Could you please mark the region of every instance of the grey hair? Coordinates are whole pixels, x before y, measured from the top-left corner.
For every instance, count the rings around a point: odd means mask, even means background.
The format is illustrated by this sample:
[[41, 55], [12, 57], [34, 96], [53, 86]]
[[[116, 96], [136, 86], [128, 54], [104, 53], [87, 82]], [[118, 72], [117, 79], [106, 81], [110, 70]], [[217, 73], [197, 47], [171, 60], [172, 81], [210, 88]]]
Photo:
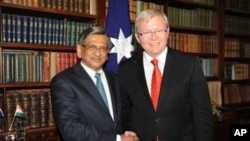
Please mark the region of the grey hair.
[[165, 13], [161, 11], [154, 9], [147, 9], [139, 13], [135, 21], [135, 24], [136, 30], [140, 21], [149, 20], [155, 16], [162, 16], [165, 22], [167, 28], [169, 28], [169, 24], [168, 19]]

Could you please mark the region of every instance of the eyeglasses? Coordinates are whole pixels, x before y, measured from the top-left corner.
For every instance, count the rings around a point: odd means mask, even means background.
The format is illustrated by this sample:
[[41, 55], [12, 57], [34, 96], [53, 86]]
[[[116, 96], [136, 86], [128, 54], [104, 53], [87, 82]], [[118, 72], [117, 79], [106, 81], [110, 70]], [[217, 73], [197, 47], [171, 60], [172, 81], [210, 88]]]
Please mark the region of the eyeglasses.
[[91, 45], [93, 44], [88, 45], [80, 44], [80, 45], [90, 51], [96, 51], [98, 48], [101, 52], [105, 52], [109, 51], [109, 48], [107, 47], [98, 47], [95, 45]]
[[163, 34], [161, 33], [167, 32], [167, 29], [162, 29], [160, 30], [151, 31], [147, 31], [140, 33], [136, 33], [142, 37], [147, 38], [151, 37], [153, 33], [155, 36], [159, 36]]

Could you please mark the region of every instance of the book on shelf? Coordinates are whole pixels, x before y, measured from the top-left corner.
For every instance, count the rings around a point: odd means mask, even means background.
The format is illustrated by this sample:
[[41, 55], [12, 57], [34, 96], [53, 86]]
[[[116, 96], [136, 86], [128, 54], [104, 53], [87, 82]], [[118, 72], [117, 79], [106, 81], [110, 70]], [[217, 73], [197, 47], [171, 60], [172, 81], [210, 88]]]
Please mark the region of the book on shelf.
[[214, 72], [216, 71], [214, 67], [215, 65], [216, 67], [215, 59], [213, 58], [201, 58], [201, 63], [204, 75], [207, 77], [210, 77], [215, 76], [216, 73]]
[[[7, 92], [7, 107], [6, 107], [8, 112], [6, 116], [7, 122], [7, 127], [9, 128], [12, 122], [16, 108], [16, 104], [17, 106], [18, 104], [23, 108], [23, 112], [26, 118], [25, 123], [25, 125], [26, 129], [30, 129], [34, 128], [45, 127], [54, 126], [53, 114], [51, 109], [50, 99], [49, 94], [50, 96], [50, 90], [46, 88], [42, 88], [44, 89], [29, 89], [9, 90]], [[13, 126], [17, 122], [15, 119]]]
[[233, 84], [229, 84], [231, 85], [226, 85], [224, 88], [224, 104], [230, 104], [245, 103], [249, 103], [250, 101], [250, 94], [249, 96], [250, 90], [250, 85], [243, 85]]
[[3, 83], [27, 82], [49, 82], [54, 75], [69, 67], [73, 66], [77, 61], [76, 53], [60, 52], [39, 51], [27, 50], [19, 50], [3, 49], [2, 52], [2, 62], [3, 66], [2, 79], [1, 79]]
[[89, 3], [89, 14], [92, 15], [97, 15], [97, 11], [98, 13], [97, 9], [98, 11], [97, 4], [97, 0], [90, 0]]
[[213, 17], [213, 11], [208, 9], [199, 8], [191, 9], [186, 9], [175, 7], [169, 6], [168, 9], [168, 14], [169, 22], [171, 25], [175, 25], [191, 27], [201, 28], [205, 28], [210, 29], [215, 28], [213, 24], [212, 25], [213, 21], [212, 15]]
[[244, 50], [244, 57], [250, 58], [250, 43], [245, 43]]
[[57, 73], [57, 57], [56, 52], [50, 52], [50, 79], [52, 79]]
[[170, 32], [169, 40], [168, 42], [169, 46], [178, 50], [179, 50], [192, 53], [204, 53], [217, 54], [218, 52], [216, 45], [216, 36], [212, 35], [205, 35], [191, 34], [172, 32]]
[[27, 6], [32, 7], [38, 7], [51, 9], [58, 10], [73, 12], [80, 13], [88, 14], [93, 15], [97, 15], [97, 0], [21, 0], [3, 0], [3, 2], [12, 4], [17, 5]]
[[208, 81], [207, 83], [208, 85], [210, 97], [211, 101], [215, 103], [220, 106], [222, 105], [221, 89], [221, 81]]
[[49, 122], [48, 118], [49, 112], [48, 107], [49, 109], [49, 105], [48, 105], [50, 100], [48, 94], [49, 96], [49, 92], [41, 91], [39, 92], [40, 100], [40, 126], [43, 127], [47, 127], [49, 125], [48, 120]]
[[48, 51], [44, 51], [43, 54], [43, 59], [42, 64], [43, 68], [42, 72], [43, 70], [43, 82], [50, 82], [50, 52]]
[[248, 28], [250, 24], [250, 21], [248, 17], [242, 16], [242, 17], [231, 15], [225, 15], [225, 25], [224, 27], [226, 32], [239, 33], [248, 34], [250, 32], [250, 28]]
[[249, 64], [245, 63], [233, 62], [226, 62], [224, 66], [224, 72], [226, 81], [227, 80], [248, 80], [250, 78], [249, 75]]
[[225, 7], [230, 9], [234, 9], [240, 11], [250, 12], [250, 2], [247, 0], [226, 0], [225, 3]]
[[[3, 23], [2, 40], [3, 42], [20, 43], [39, 44], [43, 45], [64, 46], [71, 46], [75, 47], [77, 42], [78, 37], [81, 32], [88, 27], [93, 26], [96, 24], [94, 23], [87, 23], [83, 22], [69, 21], [65, 18], [61, 19], [54, 19], [37, 17], [29, 16], [25, 16], [13, 14], [9, 14], [3, 13], [3, 18], [2, 16]], [[67, 39], [66, 41], [64, 40]]]
[[226, 38], [224, 42], [225, 42], [224, 49], [225, 47], [225, 55], [223, 56], [228, 57], [250, 57], [250, 43], [248, 43], [245, 41], [241, 39], [230, 38]]

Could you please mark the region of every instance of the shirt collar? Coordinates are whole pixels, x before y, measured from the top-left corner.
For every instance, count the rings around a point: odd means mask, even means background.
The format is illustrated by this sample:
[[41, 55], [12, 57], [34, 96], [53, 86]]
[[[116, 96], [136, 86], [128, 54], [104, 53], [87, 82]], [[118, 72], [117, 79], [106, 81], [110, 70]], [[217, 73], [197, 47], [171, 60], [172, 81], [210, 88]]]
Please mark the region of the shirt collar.
[[[164, 66], [166, 60], [166, 56], [168, 51], [168, 47], [166, 47], [157, 57], [157, 58], [154, 58], [157, 59], [158, 60], [158, 64], [162, 66]], [[149, 63], [151, 64], [151, 60], [153, 59], [149, 54], [144, 51], [143, 54], [144, 58], [143, 56], [144, 59], [144, 62]]]
[[[96, 71], [95, 71], [83, 63], [81, 61], [81, 65], [90, 76], [93, 77], [95, 76], [97, 72]], [[104, 69], [100, 69], [98, 72], [99, 73], [102, 75], [104, 73], [103, 70]]]

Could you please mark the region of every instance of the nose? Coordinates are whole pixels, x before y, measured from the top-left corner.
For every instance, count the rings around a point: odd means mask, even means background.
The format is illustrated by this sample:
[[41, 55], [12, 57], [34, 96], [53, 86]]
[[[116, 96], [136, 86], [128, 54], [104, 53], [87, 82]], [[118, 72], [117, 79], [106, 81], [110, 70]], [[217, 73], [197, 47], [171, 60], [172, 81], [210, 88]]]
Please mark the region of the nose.
[[154, 39], [152, 40], [156, 39], [157, 35], [156, 37], [156, 32], [151, 32], [151, 39]]
[[98, 56], [102, 55], [101, 54], [101, 49], [97, 47], [96, 47], [94, 51], [94, 54]]

